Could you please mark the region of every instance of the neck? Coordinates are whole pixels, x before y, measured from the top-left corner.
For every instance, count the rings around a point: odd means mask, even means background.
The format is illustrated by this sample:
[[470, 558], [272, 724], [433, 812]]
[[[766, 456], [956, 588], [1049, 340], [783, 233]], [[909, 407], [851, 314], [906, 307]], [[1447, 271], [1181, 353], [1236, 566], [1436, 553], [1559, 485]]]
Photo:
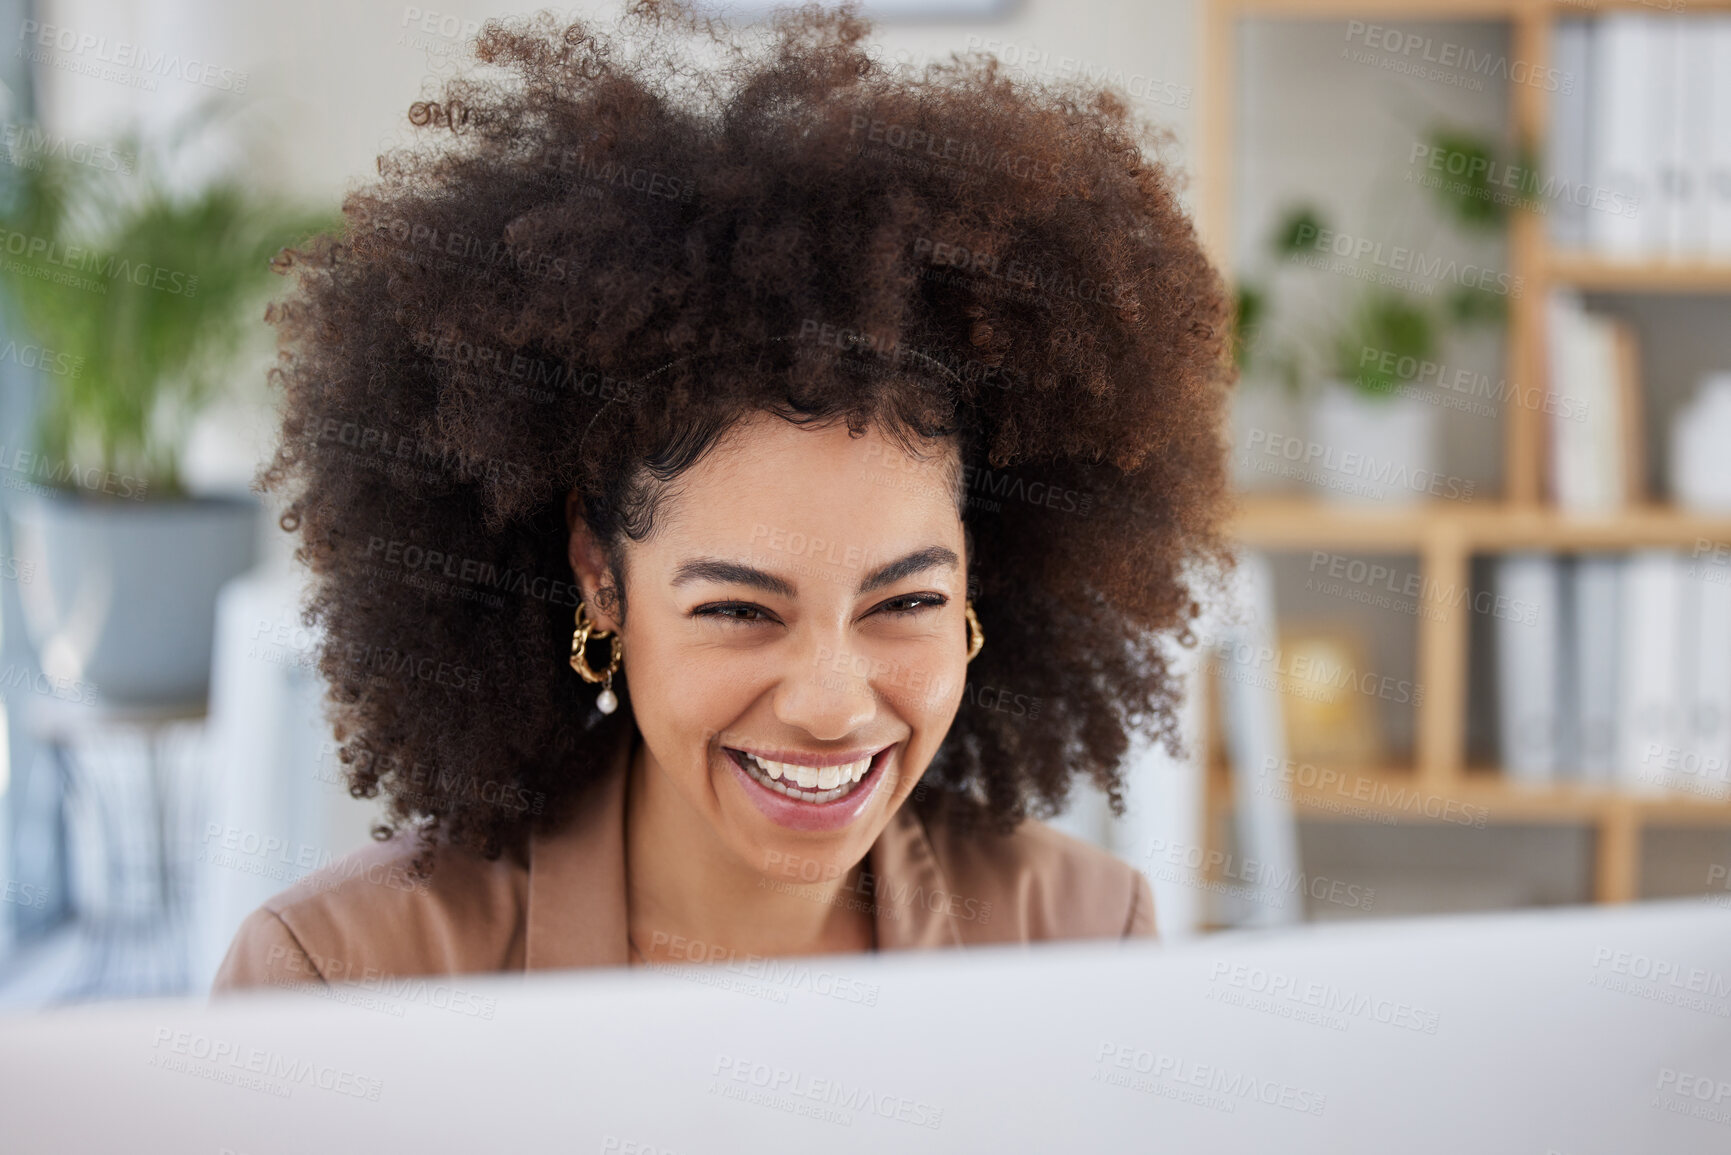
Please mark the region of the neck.
[[857, 864], [843, 877], [816, 884], [781, 885], [751, 867], [720, 841], [706, 817], [692, 808], [670, 783], [641, 739], [637, 740], [628, 772], [626, 808], [626, 858], [629, 931], [637, 951], [650, 961], [701, 961], [806, 955], [871, 949], [875, 937], [871, 913], [856, 909], [845, 897], [860, 868]]

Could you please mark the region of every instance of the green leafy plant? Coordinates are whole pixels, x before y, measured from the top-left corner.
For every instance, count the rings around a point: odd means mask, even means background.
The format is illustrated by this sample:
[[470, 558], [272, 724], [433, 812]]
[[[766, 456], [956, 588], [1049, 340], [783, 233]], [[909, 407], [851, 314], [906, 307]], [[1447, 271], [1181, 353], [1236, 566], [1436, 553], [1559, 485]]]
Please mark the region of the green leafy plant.
[[[1240, 371], [1255, 371], [1279, 380], [1293, 393], [1311, 378], [1326, 375], [1351, 384], [1369, 396], [1394, 394], [1401, 379], [1391, 365], [1435, 360], [1442, 341], [1451, 332], [1506, 322], [1506, 299], [1481, 287], [1456, 286], [1437, 301], [1415, 293], [1377, 285], [1366, 287], [1325, 331], [1280, 339], [1271, 323], [1275, 295], [1261, 283], [1247, 278], [1239, 283], [1234, 352]], [[1534, 207], [1526, 193], [1505, 195], [1493, 183], [1493, 174], [1510, 171], [1502, 152], [1492, 141], [1472, 133], [1439, 126], [1427, 133], [1428, 155], [1442, 155], [1462, 176], [1429, 184], [1447, 221], [1464, 232], [1484, 234], [1504, 230], [1510, 209]], [[1264, 253], [1275, 263], [1287, 263], [1330, 230], [1325, 215], [1314, 205], [1297, 203], [1286, 206], [1265, 242]], [[1530, 150], [1520, 150], [1521, 173], [1532, 172]]]
[[[1362, 297], [1349, 323], [1336, 337], [1334, 375], [1340, 380], [1354, 383], [1364, 394], [1385, 395], [1395, 392], [1400, 379], [1397, 367], [1402, 363], [1419, 363], [1434, 360], [1437, 346], [1436, 326], [1431, 313], [1404, 295], [1376, 290]], [[1366, 349], [1380, 353], [1374, 358], [1365, 357]]]
[[190, 425], [221, 391], [236, 355], [262, 318], [262, 303], [273, 287], [272, 258], [285, 246], [339, 222], [334, 214], [314, 214], [249, 187], [236, 172], [224, 172], [188, 193], [177, 190], [171, 177], [186, 149], [214, 118], [207, 104], [181, 123], [161, 151], [150, 150], [138, 128], [122, 133], [105, 155], [138, 158], [136, 169], [77, 163], [59, 152], [14, 153], [11, 184], [0, 217], [8, 236], [0, 257], [0, 278], [12, 333], [39, 342], [44, 352], [44, 403], [36, 432], [37, 450], [59, 466], [55, 480], [93, 468], [131, 477], [154, 497], [182, 494], [181, 458]]

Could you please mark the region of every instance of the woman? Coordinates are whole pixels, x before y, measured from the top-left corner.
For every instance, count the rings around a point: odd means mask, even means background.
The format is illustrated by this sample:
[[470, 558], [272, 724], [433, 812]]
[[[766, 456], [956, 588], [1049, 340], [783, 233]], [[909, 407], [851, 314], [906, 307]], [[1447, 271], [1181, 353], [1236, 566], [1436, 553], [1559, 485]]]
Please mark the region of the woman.
[[1120, 765], [1134, 728], [1172, 739], [1176, 688], [1159, 643], [1196, 613], [1184, 574], [1221, 556], [1226, 299], [1164, 172], [1143, 156], [1145, 133], [1114, 94], [1016, 84], [979, 59], [899, 76], [868, 52], [855, 14], [783, 13], [755, 48], [675, 7], [638, 4], [615, 38], [547, 15], [484, 29], [475, 52], [494, 72], [459, 76], [410, 112], [424, 139], [381, 159], [382, 181], [346, 199], [347, 230], [286, 255], [296, 289], [270, 313], [282, 340], [283, 438], [262, 485], [285, 493], [327, 640], [321, 663], [354, 796], [389, 799], [377, 845], [317, 870], [247, 918], [215, 985], [782, 956], [1046, 939], [1153, 935], [1152, 894], [1132, 867], [1035, 820], [1060, 810], [1076, 777], [1095, 783], [1122, 812]]

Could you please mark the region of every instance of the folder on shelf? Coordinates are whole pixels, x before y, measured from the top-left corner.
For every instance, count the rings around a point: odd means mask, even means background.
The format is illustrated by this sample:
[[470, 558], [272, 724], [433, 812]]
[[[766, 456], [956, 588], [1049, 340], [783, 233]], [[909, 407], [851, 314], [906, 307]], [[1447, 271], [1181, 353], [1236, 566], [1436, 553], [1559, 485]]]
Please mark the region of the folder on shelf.
[[1675, 757], [1667, 760], [1665, 781], [1673, 788], [1696, 796], [1723, 797], [1730, 793], [1731, 781], [1731, 565], [1714, 553], [1691, 558], [1684, 564], [1683, 653], [1685, 687], [1684, 738]]
[[1534, 552], [1504, 554], [1495, 564], [1496, 591], [1510, 611], [1496, 618], [1497, 687], [1499, 755], [1505, 773], [1512, 781], [1541, 782], [1553, 779], [1558, 769], [1560, 597], [1559, 567], [1555, 556]]
[[1681, 557], [1668, 549], [1633, 550], [1624, 564], [1624, 580], [1621, 592], [1620, 665], [1617, 782], [1633, 792], [1648, 793], [1663, 791], [1665, 761], [1680, 744], [1682, 726], [1681, 687], [1684, 579]]
[[1582, 554], [1573, 560], [1567, 569], [1569, 622], [1562, 664], [1569, 693], [1565, 708], [1565, 759], [1561, 773], [1588, 783], [1605, 784], [1611, 782], [1617, 754], [1619, 598], [1622, 560], [1615, 554]]
[[1620, 504], [1626, 506], [1643, 502], [1647, 497], [1645, 439], [1644, 393], [1639, 357], [1639, 343], [1634, 325], [1624, 319], [1606, 316], [1598, 319], [1607, 327], [1613, 356], [1612, 364], [1615, 413], [1609, 416], [1616, 426], [1604, 434], [1608, 451], [1615, 459], [1614, 468], [1620, 477]]
[[1706, 210], [1709, 255], [1720, 261], [1731, 260], [1731, 14], [1718, 13], [1700, 18], [1705, 26], [1701, 37], [1710, 58], [1710, 107], [1707, 113], [1709, 144], [1707, 159]]
[[1552, 94], [1547, 171], [1544, 175], [1544, 187], [1557, 189], [1557, 194], [1546, 203], [1550, 243], [1562, 249], [1576, 250], [1588, 247], [1588, 212], [1592, 203], [1588, 154], [1589, 93], [1592, 83], [1589, 73], [1592, 24], [1584, 20], [1559, 20], [1555, 25], [1551, 56], [1556, 73], [1573, 79], [1573, 84]]
[[1654, 140], [1652, 107], [1661, 86], [1651, 71], [1655, 53], [1654, 19], [1639, 13], [1613, 12], [1600, 17], [1595, 24], [1590, 68], [1594, 81], [1589, 98], [1589, 148], [1595, 193], [1603, 192], [1609, 204], [1634, 207], [1633, 213], [1602, 211], [1589, 213], [1589, 237], [1592, 248], [1607, 255], [1632, 258], [1651, 253], [1658, 235], [1654, 177], [1659, 144]]
[[1546, 302], [1546, 351], [1550, 389], [1554, 399], [1550, 420], [1549, 487], [1554, 502], [1561, 510], [1585, 514], [1614, 512], [1639, 499], [1643, 491], [1642, 476], [1640, 379], [1637, 342], [1632, 327], [1618, 319], [1587, 312], [1577, 291], [1554, 290]]
[[[1675, 70], [1669, 77], [1671, 123], [1667, 127], [1673, 181], [1668, 200], [1668, 256], [1678, 260], [1702, 260], [1709, 238], [1708, 187], [1714, 129], [1713, 96], [1714, 45], [1706, 27], [1697, 17], [1669, 20], [1667, 33], [1674, 44]], [[1731, 131], [1731, 121], [1720, 121], [1720, 131]]]

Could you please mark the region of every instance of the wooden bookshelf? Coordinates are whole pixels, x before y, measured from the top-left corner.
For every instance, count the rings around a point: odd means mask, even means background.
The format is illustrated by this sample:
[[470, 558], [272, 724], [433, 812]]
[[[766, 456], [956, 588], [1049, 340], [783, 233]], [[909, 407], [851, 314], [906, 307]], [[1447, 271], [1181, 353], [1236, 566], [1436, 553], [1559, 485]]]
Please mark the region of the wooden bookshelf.
[[1694, 548], [1701, 540], [1731, 547], [1731, 516], [1708, 516], [1661, 505], [1641, 505], [1601, 517], [1568, 515], [1546, 506], [1490, 502], [1480, 505], [1367, 506], [1362, 510], [1301, 497], [1241, 494], [1230, 524], [1234, 538], [1250, 546], [1276, 550], [1327, 549], [1398, 553], [1419, 553], [1448, 547], [1481, 554], [1524, 548], [1564, 551], [1621, 550], [1647, 547]]
[[[1438, 790], [1419, 785], [1413, 772], [1396, 769], [1336, 769], [1339, 776], [1326, 785], [1292, 785], [1289, 797], [1300, 816], [1309, 821], [1375, 822], [1380, 814], [1402, 822], [1431, 821], [1475, 828], [1511, 824], [1591, 824], [1597, 829], [1592, 888], [1596, 902], [1624, 902], [1639, 898], [1640, 833], [1645, 826], [1724, 825], [1731, 802], [1679, 793], [1646, 795], [1573, 783], [1535, 785], [1512, 783], [1493, 768], [1476, 768]], [[1214, 765], [1209, 776], [1207, 831], [1231, 815], [1233, 784], [1222, 765]], [[1440, 810], [1439, 801], [1455, 804], [1445, 818], [1415, 819], [1413, 814]]]
[[[1633, 811], [1644, 821], [1680, 825], [1724, 823], [1728, 799], [1677, 792], [1639, 794], [1611, 787], [1569, 782], [1529, 784], [1508, 781], [1495, 767], [1473, 767], [1439, 792], [1423, 786], [1409, 767], [1328, 767], [1339, 776], [1324, 785], [1302, 785], [1295, 780], [1291, 789], [1292, 801], [1307, 817], [1353, 821], [1350, 809], [1410, 818], [1420, 808], [1413, 803], [1415, 794], [1428, 805], [1433, 799], [1454, 802], [1471, 809], [1472, 822], [1433, 817], [1430, 821], [1456, 821], [1461, 825], [1574, 823], [1598, 820], [1613, 812]], [[1223, 764], [1216, 762], [1213, 769], [1217, 782], [1210, 801], [1218, 810], [1231, 807], [1232, 784]]]
[[1583, 290], [1609, 292], [1698, 294], [1731, 292], [1731, 262], [1675, 261], [1616, 261], [1590, 254], [1551, 251], [1547, 253], [1547, 279], [1550, 284], [1570, 285]]
[[[1731, 543], [1731, 517], [1709, 517], [1661, 505], [1638, 506], [1599, 518], [1565, 514], [1543, 503], [1544, 415], [1532, 406], [1514, 405], [1505, 409], [1504, 494], [1479, 501], [1355, 506], [1309, 498], [1243, 494], [1233, 514], [1232, 534], [1244, 544], [1272, 551], [1322, 550], [1416, 555], [1426, 599], [1438, 604], [1416, 620], [1416, 678], [1428, 691], [1416, 709], [1412, 764], [1398, 767], [1333, 768], [1340, 776], [1328, 790], [1293, 786], [1292, 801], [1301, 815], [1312, 820], [1376, 821], [1377, 806], [1338, 796], [1343, 779], [1374, 800], [1402, 789], [1484, 809], [1487, 822], [1592, 824], [1596, 831], [1592, 890], [1598, 902], [1638, 898], [1641, 832], [1650, 825], [1731, 825], [1731, 800], [1677, 793], [1646, 794], [1569, 782], [1531, 785], [1510, 781], [1496, 767], [1468, 766], [1465, 759], [1469, 612], [1448, 607], [1447, 593], [1467, 588], [1472, 556], [1526, 548], [1568, 552]], [[1238, 22], [1244, 19], [1504, 22], [1509, 25], [1512, 55], [1535, 69], [1548, 67], [1555, 23], [1562, 18], [1591, 18], [1612, 10], [1662, 11], [1631, 0], [1208, 0], [1202, 24], [1198, 226], [1218, 265], [1231, 275]], [[1529, 385], [1545, 381], [1544, 303], [1553, 285], [1628, 294], [1731, 294], [1731, 263], [1656, 259], [1626, 261], [1552, 248], [1542, 215], [1516, 211], [1510, 218], [1509, 270], [1524, 287], [1510, 302], [1505, 359], [1505, 379]], [[1546, 140], [1549, 96], [1540, 85], [1510, 83], [1510, 108], [1515, 139]], [[1205, 838], [1232, 808], [1231, 783], [1215, 752], [1207, 752]], [[1691, 0], [1682, 18], [1708, 11], [1731, 11], [1731, 0]], [[1405, 813], [1400, 821], [1428, 821]]]

